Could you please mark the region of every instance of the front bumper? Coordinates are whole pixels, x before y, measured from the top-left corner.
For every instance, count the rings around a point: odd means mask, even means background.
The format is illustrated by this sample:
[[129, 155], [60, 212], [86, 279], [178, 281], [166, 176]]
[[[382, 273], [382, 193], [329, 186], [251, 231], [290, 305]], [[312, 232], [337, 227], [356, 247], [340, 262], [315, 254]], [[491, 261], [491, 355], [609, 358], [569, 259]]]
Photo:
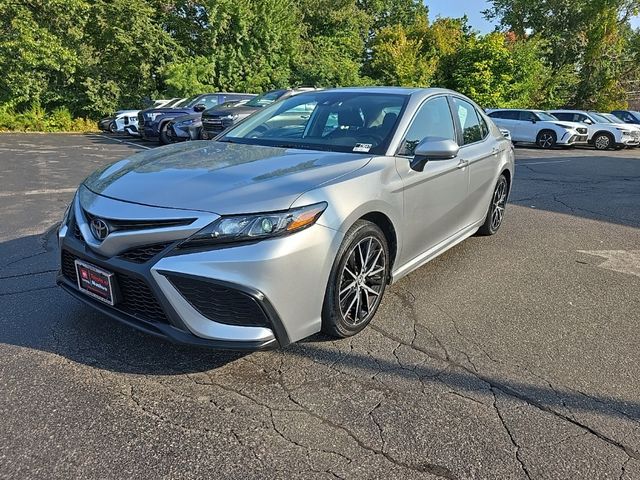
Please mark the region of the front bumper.
[[[277, 348], [320, 331], [322, 303], [331, 267], [342, 238], [341, 233], [319, 225], [290, 236], [246, 245], [197, 251], [177, 251], [179, 240], [170, 242], [142, 257], [128, 250], [108, 255], [98, 254], [85, 238], [88, 228], [75, 228], [73, 219], [60, 229], [61, 265], [58, 284], [73, 295], [89, 305], [128, 325], [151, 334], [179, 343], [233, 350], [256, 350]], [[113, 307], [83, 294], [78, 288], [73, 261], [76, 257], [115, 274], [119, 300]], [[73, 211], [83, 215], [77, 201]]]
[[576, 132], [572, 133], [568, 132], [562, 136], [557, 142], [558, 145], [587, 145], [588, 141], [588, 134], [580, 134]]
[[189, 140], [198, 140], [200, 136], [201, 123], [196, 123], [186, 126], [182, 126], [179, 124], [174, 123], [170, 123], [167, 129], [167, 133], [169, 137], [172, 142], [177, 142]]

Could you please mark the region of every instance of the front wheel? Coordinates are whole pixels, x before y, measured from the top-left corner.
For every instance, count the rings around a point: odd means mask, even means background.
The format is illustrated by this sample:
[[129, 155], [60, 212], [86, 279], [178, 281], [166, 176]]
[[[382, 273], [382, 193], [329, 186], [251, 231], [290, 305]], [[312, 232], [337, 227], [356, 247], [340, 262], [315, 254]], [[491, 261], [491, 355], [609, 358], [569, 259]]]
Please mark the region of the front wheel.
[[109, 123], [109, 127], [108, 128], [110, 133], [114, 134], [117, 133], [117, 125], [115, 121], [113, 121]]
[[504, 217], [509, 187], [508, 182], [504, 174], [501, 174], [495, 188], [484, 224], [479, 228], [478, 233], [480, 235], [488, 236], [496, 234], [501, 225]]
[[610, 134], [606, 133], [598, 133], [593, 140], [593, 144], [596, 150], [606, 150], [610, 148], [614, 145], [615, 140]]
[[360, 219], [347, 232], [334, 262], [325, 294], [322, 315], [322, 331], [329, 335], [340, 338], [351, 336], [363, 330], [370, 322], [378, 309], [388, 281], [390, 265], [388, 244], [382, 231], [376, 224]]
[[537, 136], [536, 140], [536, 144], [543, 149], [551, 149], [556, 145], [557, 139], [555, 132], [548, 130], [542, 130]]
[[168, 135], [168, 127], [169, 123], [167, 122], [160, 127], [159, 138], [159, 140], [161, 145], [166, 145], [170, 143], [171, 143], [171, 141]]

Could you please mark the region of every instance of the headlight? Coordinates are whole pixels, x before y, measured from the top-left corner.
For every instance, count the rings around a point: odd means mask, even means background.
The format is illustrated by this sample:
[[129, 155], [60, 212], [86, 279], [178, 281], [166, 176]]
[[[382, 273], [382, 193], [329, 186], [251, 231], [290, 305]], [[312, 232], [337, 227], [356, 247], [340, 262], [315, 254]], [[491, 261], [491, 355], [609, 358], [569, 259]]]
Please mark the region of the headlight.
[[187, 119], [189, 120], [182, 121], [175, 124], [176, 125], [180, 127], [192, 125], [195, 121], [194, 119]]
[[328, 205], [325, 201], [317, 204], [292, 209], [285, 211], [243, 215], [223, 216], [218, 219], [183, 242], [179, 247], [192, 247], [204, 244], [219, 244], [254, 241], [291, 234], [312, 226], [322, 214]]
[[163, 113], [157, 112], [155, 113], [151, 113], [147, 114], [147, 116], [149, 119], [149, 120], [153, 121]]
[[629, 136], [631, 135], [631, 131], [630, 130], [626, 130], [621, 128], [617, 128], [618, 131], [622, 132], [623, 137], [625, 135]]
[[238, 118], [238, 114], [228, 114], [230, 115], [223, 116], [220, 118], [227, 120], [234, 120]]

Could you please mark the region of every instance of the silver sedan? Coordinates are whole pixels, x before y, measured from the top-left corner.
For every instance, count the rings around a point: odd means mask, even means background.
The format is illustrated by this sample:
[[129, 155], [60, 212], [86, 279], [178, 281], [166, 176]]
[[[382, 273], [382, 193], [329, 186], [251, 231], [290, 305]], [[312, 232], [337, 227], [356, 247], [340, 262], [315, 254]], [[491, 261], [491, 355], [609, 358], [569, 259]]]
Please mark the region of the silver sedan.
[[61, 268], [57, 282], [71, 294], [104, 313], [141, 330], [182, 343], [234, 349], [259, 349], [283, 346], [320, 331], [340, 338], [358, 333], [373, 319], [387, 286], [473, 234], [494, 235], [502, 223], [514, 172], [514, 153], [511, 144], [476, 104], [456, 92], [440, 89], [380, 88], [345, 88], [304, 93], [269, 106], [230, 129], [213, 141], [194, 141], [139, 153], [95, 172], [81, 184], [60, 226]]

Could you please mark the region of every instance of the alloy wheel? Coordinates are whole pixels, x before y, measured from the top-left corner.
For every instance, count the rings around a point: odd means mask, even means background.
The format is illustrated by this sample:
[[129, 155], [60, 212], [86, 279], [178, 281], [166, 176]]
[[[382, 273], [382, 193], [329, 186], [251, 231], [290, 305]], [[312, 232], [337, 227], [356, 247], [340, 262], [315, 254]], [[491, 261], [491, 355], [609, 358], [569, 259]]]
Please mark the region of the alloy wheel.
[[358, 326], [368, 321], [375, 312], [381, 299], [386, 281], [385, 276], [387, 259], [385, 251], [380, 241], [372, 236], [368, 236], [357, 243], [350, 252], [341, 273], [339, 283], [339, 306], [342, 317], [350, 326]]
[[500, 226], [503, 219], [506, 206], [507, 194], [507, 183], [505, 179], [501, 178], [495, 190], [492, 201], [491, 212], [491, 230], [496, 231]]
[[594, 143], [597, 150], [605, 150], [609, 148], [611, 141], [608, 135], [601, 135], [596, 138]]
[[547, 132], [540, 135], [539, 141], [538, 143], [541, 148], [546, 149], [550, 148], [554, 145], [555, 141], [553, 136], [552, 134]]

